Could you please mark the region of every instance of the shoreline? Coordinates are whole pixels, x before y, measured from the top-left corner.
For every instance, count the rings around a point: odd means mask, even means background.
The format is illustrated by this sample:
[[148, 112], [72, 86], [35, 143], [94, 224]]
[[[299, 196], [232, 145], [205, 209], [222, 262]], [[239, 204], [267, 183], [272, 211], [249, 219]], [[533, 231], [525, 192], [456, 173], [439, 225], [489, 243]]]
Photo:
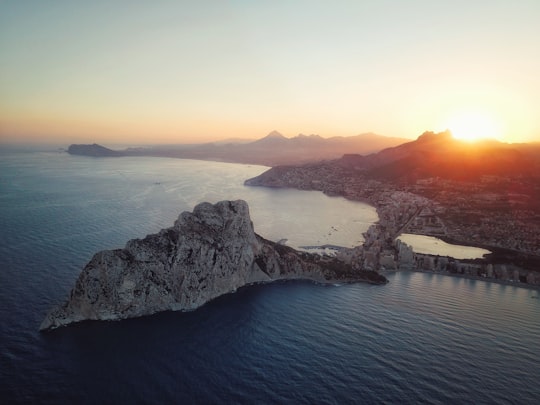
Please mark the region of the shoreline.
[[[510, 264], [515, 265], [529, 271], [540, 272], [540, 255], [532, 253], [488, 244], [479, 242], [473, 242], [464, 238], [456, 238], [455, 236], [436, 234], [425, 232], [422, 233], [409, 231], [411, 234], [438, 238], [444, 242], [453, 245], [459, 245], [474, 248], [489, 250], [491, 253], [484, 254], [482, 258], [470, 259], [461, 259], [451, 258], [466, 263], [477, 263], [482, 262], [488, 264]], [[379, 219], [372, 224], [372, 226], [380, 226], [381, 211], [384, 206], [376, 199], [337, 193], [328, 193], [323, 190], [318, 190], [330, 197], [339, 196], [349, 200], [369, 205], [376, 209]], [[540, 285], [535, 285], [523, 283], [515, 283], [509, 282], [509, 285], [523, 284], [531, 286], [534, 288], [540, 288]], [[426, 254], [426, 255], [446, 257], [451, 257], [446, 255]], [[484, 278], [477, 277], [482, 281]], [[454, 275], [449, 272], [448, 275]], [[501, 283], [505, 280], [499, 280]]]
[[540, 291], [540, 285], [537, 285], [519, 282], [514, 282], [507, 280], [498, 279], [483, 277], [479, 277], [470, 275], [462, 274], [458, 274], [447, 272], [438, 272], [426, 270], [418, 269], [397, 269], [395, 270], [381, 270], [379, 273], [385, 276], [395, 273], [402, 272], [415, 272], [428, 274], [445, 276], [449, 277], [466, 279], [470, 280], [487, 282], [506, 286], [510, 286], [522, 288], [535, 291]]
[[328, 287], [351, 284], [362, 284], [384, 286], [390, 282], [384, 275], [377, 273], [385, 278], [385, 282], [377, 282], [373, 280], [357, 278], [329, 279], [321, 278], [310, 275], [298, 275], [273, 279], [250, 282], [240, 286], [233, 290], [227, 291], [208, 300], [196, 307], [192, 308], [174, 308], [172, 307], [136, 316], [119, 317], [115, 314], [107, 318], [95, 318], [73, 319], [57, 324], [49, 322], [56, 312], [61, 311], [69, 302], [69, 300], [52, 307], [45, 316], [38, 329], [39, 333], [50, 333], [58, 329], [72, 326], [88, 322], [104, 322], [102, 321], [114, 322], [151, 316], [168, 311], [184, 313], [196, 311], [202, 307], [221, 297], [232, 294], [236, 294], [238, 290], [249, 288], [253, 286], [261, 286], [281, 283], [298, 282], [303, 282]]
[[[484, 254], [482, 258], [468, 259], [459, 259], [451, 258], [464, 263], [476, 264], [480, 263], [489, 264], [514, 265], [529, 271], [537, 272], [540, 267], [540, 256], [530, 253], [517, 251], [512, 249], [484, 244], [480, 244], [446, 235], [435, 234], [425, 233], [412, 233], [418, 235], [435, 237], [449, 244], [489, 250], [491, 253]], [[410, 271], [414, 271], [451, 276], [483, 281], [492, 282], [502, 285], [507, 285], [521, 287], [534, 290], [540, 290], [540, 285], [498, 279], [446, 272], [435, 272], [427, 270], [417, 269], [412, 269]], [[337, 193], [329, 193], [323, 190], [311, 189], [307, 189], [310, 191], [319, 191], [330, 197], [341, 197], [348, 200], [368, 205], [376, 209], [378, 220], [372, 223], [370, 227], [374, 226], [376, 227], [381, 225], [381, 209], [385, 206], [378, 203], [375, 199], [348, 195]], [[271, 185], [255, 185], [259, 187], [274, 188], [283, 188], [300, 189], [296, 187], [286, 187]], [[446, 255], [428, 254], [424, 254], [430, 256], [451, 257]], [[378, 270], [381, 275], [388, 274], [388, 270]], [[410, 270], [391, 270], [390, 271], [409, 271]], [[249, 186], [254, 185], [244, 183]]]

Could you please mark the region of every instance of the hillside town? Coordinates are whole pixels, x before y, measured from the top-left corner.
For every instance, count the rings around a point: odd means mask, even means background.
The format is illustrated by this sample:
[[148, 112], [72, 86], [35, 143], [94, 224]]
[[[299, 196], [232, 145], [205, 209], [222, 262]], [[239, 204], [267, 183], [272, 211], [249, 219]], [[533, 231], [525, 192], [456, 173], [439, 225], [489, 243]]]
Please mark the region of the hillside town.
[[[333, 162], [322, 163], [300, 166], [276, 167], [256, 178], [246, 181], [247, 185], [294, 188], [304, 190], [318, 190], [332, 196], [341, 196], [353, 200], [366, 202], [377, 208], [379, 220], [366, 231], [364, 245], [353, 249], [344, 249], [339, 254], [341, 259], [359, 268], [379, 271], [402, 269], [430, 271], [540, 286], [540, 210], [538, 206], [540, 185], [529, 180], [494, 176], [483, 176], [480, 182], [467, 182], [436, 178], [419, 179], [413, 183], [398, 184], [369, 178], [360, 171], [356, 171]], [[468, 260], [457, 260], [452, 258], [415, 253], [411, 247], [396, 238], [403, 233], [433, 236], [451, 243], [485, 248], [493, 252], [484, 259]]]

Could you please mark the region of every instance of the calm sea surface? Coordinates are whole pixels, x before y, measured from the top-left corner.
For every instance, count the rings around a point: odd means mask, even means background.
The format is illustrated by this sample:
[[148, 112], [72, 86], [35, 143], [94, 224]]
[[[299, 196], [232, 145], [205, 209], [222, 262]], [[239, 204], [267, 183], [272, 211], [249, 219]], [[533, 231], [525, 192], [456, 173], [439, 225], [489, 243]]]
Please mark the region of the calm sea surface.
[[390, 275], [388, 286], [355, 285], [323, 286], [301, 281], [253, 286], [215, 300], [192, 313], [169, 313], [119, 322], [89, 322], [43, 334], [36, 331], [48, 308], [65, 300], [83, 266], [97, 250], [122, 247], [127, 240], [170, 227], [181, 211], [192, 209], [197, 202], [241, 198], [248, 201], [256, 231], [271, 240], [287, 239], [290, 246], [325, 244], [352, 246], [362, 242], [361, 234], [378, 217], [373, 207], [311, 192], [243, 187], [243, 181], [264, 171], [265, 167], [155, 158], [94, 159], [49, 152], [19, 153], [0, 151], [0, 403], [329, 403], [493, 403], [538, 404], [540, 399], [540, 301], [533, 290], [437, 275], [401, 272]]
[[481, 258], [485, 255], [491, 253], [490, 251], [482, 248], [459, 245], [449, 244], [438, 238], [429, 236], [403, 233], [398, 237], [401, 241], [413, 247], [413, 250], [418, 253], [437, 255], [444, 256], [449, 256], [458, 259], [470, 259]]

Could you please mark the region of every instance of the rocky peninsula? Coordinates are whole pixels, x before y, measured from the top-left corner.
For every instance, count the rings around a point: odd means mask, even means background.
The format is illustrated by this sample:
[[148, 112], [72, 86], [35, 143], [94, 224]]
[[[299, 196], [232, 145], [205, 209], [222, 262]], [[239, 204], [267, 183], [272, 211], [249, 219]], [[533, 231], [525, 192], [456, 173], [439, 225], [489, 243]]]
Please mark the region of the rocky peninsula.
[[141, 239], [130, 240], [123, 249], [101, 251], [96, 253], [80, 274], [67, 302], [51, 310], [40, 326], [40, 330], [46, 330], [86, 320], [117, 320], [142, 316], [168, 310], [185, 311], [193, 310], [215, 298], [249, 284], [287, 279], [305, 279], [323, 283], [346, 282], [367, 282], [381, 285], [387, 282], [385, 277], [375, 272], [357, 269], [337, 259], [301, 252], [265, 239], [255, 233], [246, 201], [221, 201], [215, 204], [203, 203], [196, 206], [192, 212], [183, 212], [173, 226]]

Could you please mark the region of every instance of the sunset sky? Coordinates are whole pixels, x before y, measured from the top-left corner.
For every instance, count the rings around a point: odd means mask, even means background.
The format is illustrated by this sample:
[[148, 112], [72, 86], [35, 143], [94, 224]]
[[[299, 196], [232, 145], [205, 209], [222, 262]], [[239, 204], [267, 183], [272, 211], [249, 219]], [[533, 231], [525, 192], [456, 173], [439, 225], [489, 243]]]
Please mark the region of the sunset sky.
[[34, 141], [45, 142], [125, 144], [200, 142], [233, 137], [258, 138], [275, 129], [289, 137], [302, 133], [330, 137], [372, 132], [384, 135], [415, 138], [426, 130], [436, 131], [461, 126], [507, 141], [540, 141], [540, 0], [471, 0], [257, 1], [60, 1], [0, 0], [0, 141]]

